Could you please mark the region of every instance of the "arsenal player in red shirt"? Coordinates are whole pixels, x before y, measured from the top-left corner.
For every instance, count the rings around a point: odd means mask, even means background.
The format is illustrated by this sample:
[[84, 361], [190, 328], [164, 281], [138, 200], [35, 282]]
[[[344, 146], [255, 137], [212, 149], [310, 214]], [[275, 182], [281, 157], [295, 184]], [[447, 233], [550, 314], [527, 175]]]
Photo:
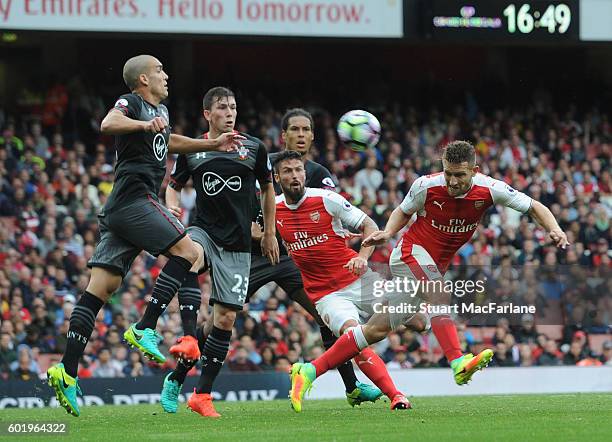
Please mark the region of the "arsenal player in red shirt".
[[[366, 236], [377, 230], [375, 222], [363, 212], [336, 193], [329, 190], [305, 187], [305, 170], [303, 160], [299, 154], [286, 150], [277, 156], [275, 165], [276, 181], [280, 184], [283, 194], [276, 197], [276, 226], [291, 257], [302, 274], [305, 291], [325, 323], [337, 337], [358, 326], [362, 317], [369, 317], [374, 313], [372, 305], [376, 300], [372, 287], [381, 277], [367, 267], [367, 261], [374, 247], [363, 247], [359, 253], [349, 248], [346, 243], [347, 234], [342, 225], [360, 230]], [[381, 358], [367, 346], [354, 355], [355, 361], [361, 369], [391, 400], [391, 410], [411, 408], [409, 402], [393, 383]], [[301, 407], [296, 407], [295, 411], [301, 411]]]
[[[552, 213], [545, 206], [502, 182], [481, 174], [476, 164], [474, 147], [466, 141], [456, 141], [448, 144], [445, 149], [443, 159], [444, 172], [419, 178], [413, 184], [408, 194], [399, 207], [394, 210], [384, 231], [374, 232], [363, 241], [362, 248], [385, 243], [407, 225], [414, 214], [417, 219], [407, 230], [391, 255], [390, 265], [393, 277], [421, 281], [432, 281], [441, 280], [457, 250], [471, 238], [484, 212], [491, 206], [499, 204], [531, 215], [538, 224], [545, 228], [554, 244], [564, 250], [568, 244], [566, 235], [559, 226]], [[303, 395], [315, 378], [331, 368], [356, 354], [361, 348], [381, 340], [394, 328], [392, 317], [388, 311], [374, 314], [365, 325], [352, 329], [341, 338], [325, 353], [310, 364], [301, 364], [292, 375], [292, 401], [300, 406]], [[460, 385], [467, 383], [475, 372], [485, 367], [492, 357], [492, 351], [488, 348], [478, 355], [462, 354], [455, 324], [444, 308], [437, 308], [430, 314], [420, 312], [406, 318], [406, 324], [416, 329], [425, 329], [429, 323], [453, 370], [456, 383]], [[450, 304], [450, 294], [435, 292], [417, 294], [431, 304], [444, 306]]]

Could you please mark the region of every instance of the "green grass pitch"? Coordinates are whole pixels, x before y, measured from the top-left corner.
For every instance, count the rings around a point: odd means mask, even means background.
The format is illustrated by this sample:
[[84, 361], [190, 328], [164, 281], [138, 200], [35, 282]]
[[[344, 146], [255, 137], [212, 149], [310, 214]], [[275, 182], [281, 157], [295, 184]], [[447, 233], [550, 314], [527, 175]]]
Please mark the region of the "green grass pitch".
[[113, 441], [136, 440], [169, 440], [240, 441], [281, 440], [289, 442], [302, 441], [404, 441], [522, 441], [612, 441], [612, 394], [564, 394], [560, 395], [521, 395], [412, 398], [414, 410], [390, 412], [387, 404], [381, 401], [352, 409], [342, 400], [318, 401], [305, 401], [303, 413], [298, 414], [290, 410], [289, 400], [264, 402], [217, 402], [216, 407], [223, 417], [216, 420], [206, 419], [189, 411], [183, 403], [176, 415], [165, 414], [158, 405], [86, 407], [79, 418], [70, 417], [61, 409], [5, 409], [0, 412], [0, 420], [4, 432], [8, 422], [67, 422], [69, 434], [61, 436], [8, 437], [5, 431], [0, 437], [4, 440], [98, 440]]

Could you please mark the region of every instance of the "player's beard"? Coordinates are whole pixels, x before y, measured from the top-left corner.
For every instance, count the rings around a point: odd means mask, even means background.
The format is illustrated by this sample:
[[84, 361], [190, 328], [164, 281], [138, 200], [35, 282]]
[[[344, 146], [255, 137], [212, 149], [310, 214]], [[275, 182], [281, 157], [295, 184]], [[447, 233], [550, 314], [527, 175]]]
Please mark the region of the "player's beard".
[[292, 201], [287, 201], [291, 204], [297, 203], [303, 196], [305, 192], [305, 188], [303, 184], [299, 184], [301, 185], [298, 187], [290, 187], [292, 186], [283, 187], [283, 191], [286, 196], [287, 200], [288, 199]]

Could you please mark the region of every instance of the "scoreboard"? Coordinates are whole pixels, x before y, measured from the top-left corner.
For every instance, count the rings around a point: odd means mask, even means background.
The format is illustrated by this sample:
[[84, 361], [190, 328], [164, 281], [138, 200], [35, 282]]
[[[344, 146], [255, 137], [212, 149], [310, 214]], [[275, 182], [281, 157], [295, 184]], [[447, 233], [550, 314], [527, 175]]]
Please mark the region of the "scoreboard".
[[485, 43], [502, 43], [525, 42], [534, 43], [577, 42], [579, 38], [579, 0], [535, 0], [531, 1], [521, 0], [466, 0], [462, 1], [452, 0], [432, 0], [427, 2], [423, 12], [424, 31], [428, 40]]
[[249, 36], [304, 38], [396, 39], [414, 43], [466, 43], [471, 45], [502, 44], [536, 45], [541, 44], [577, 45], [582, 42], [612, 42], [612, 0], [290, 0], [42, 0], [0, 0], [0, 45], [10, 43], [18, 37], [13, 31], [38, 31], [138, 33], [185, 35], [224, 35], [232, 37]]

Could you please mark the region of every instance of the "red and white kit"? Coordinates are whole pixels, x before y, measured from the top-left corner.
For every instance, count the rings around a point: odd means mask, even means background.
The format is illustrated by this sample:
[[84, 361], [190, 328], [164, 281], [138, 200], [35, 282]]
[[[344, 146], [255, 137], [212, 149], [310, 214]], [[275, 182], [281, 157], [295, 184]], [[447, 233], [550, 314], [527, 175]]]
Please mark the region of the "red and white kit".
[[372, 313], [371, 303], [376, 299], [371, 288], [378, 275], [370, 270], [360, 277], [350, 272], [343, 266], [359, 254], [347, 246], [343, 224], [354, 229], [358, 229], [366, 217], [365, 213], [352, 205], [343, 197], [332, 191], [322, 189], [306, 188], [304, 196], [295, 204], [288, 204], [283, 194], [276, 197], [276, 226], [290, 255], [301, 272], [306, 293], [329, 328], [338, 336], [342, 325], [351, 318], [361, 323], [360, 318], [369, 317]]
[[433, 280], [442, 278], [455, 254], [473, 235], [483, 215], [489, 207], [499, 204], [525, 213], [530, 209], [532, 200], [529, 196], [517, 191], [505, 183], [479, 173], [474, 176], [471, 187], [465, 194], [455, 197], [448, 195], [444, 173], [422, 176], [415, 181], [400, 206], [403, 213], [416, 212], [417, 219], [408, 229], [393, 251], [389, 262], [393, 276], [419, 280], [424, 279]]

